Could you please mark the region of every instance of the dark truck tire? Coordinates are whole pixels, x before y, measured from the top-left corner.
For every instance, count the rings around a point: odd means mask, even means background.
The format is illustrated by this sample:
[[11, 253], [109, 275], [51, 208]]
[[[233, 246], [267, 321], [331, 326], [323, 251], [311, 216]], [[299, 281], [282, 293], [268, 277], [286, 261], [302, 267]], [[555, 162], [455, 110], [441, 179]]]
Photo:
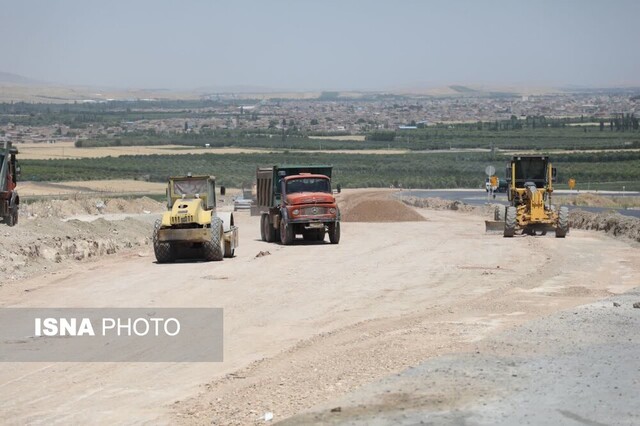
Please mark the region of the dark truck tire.
[[512, 237], [515, 235], [516, 227], [516, 217], [517, 213], [516, 208], [512, 206], [507, 206], [505, 214], [505, 223], [503, 237]]
[[316, 230], [316, 233], [315, 238], [316, 236], [316, 241], [324, 241], [325, 237], [325, 230], [324, 228]]
[[265, 242], [267, 241], [266, 236], [267, 235], [265, 225], [266, 217], [267, 216], [263, 214], [261, 217], [260, 227], [261, 239], [264, 243]]
[[222, 220], [218, 217], [213, 217], [211, 224], [211, 237], [210, 241], [203, 243], [204, 258], [209, 261], [222, 261], [225, 254], [225, 245], [223, 236], [224, 234]]
[[263, 227], [265, 236], [265, 240], [263, 241], [270, 242], [274, 242], [278, 239], [276, 234], [276, 230], [274, 229], [270, 220], [270, 216], [267, 214], [262, 215], [264, 222], [262, 222]]
[[280, 240], [282, 245], [288, 245], [292, 244], [295, 236], [293, 233], [293, 227], [284, 220], [282, 218], [280, 221]]
[[340, 222], [333, 222], [328, 225], [329, 237], [331, 244], [338, 244], [340, 240]]
[[501, 206], [497, 206], [495, 209], [494, 216], [494, 220], [497, 221], [504, 221], [505, 219], [505, 207]]
[[18, 211], [16, 210], [9, 210], [9, 215], [5, 217], [5, 221], [9, 227], [12, 227], [18, 224]]
[[175, 259], [174, 250], [171, 243], [165, 242], [160, 242], [158, 239], [158, 234], [161, 227], [162, 222], [159, 218], [154, 225], [153, 238], [153, 246], [156, 259], [158, 263], [167, 263], [174, 262]]
[[558, 214], [558, 222], [555, 233], [556, 238], [565, 238], [565, 237], [569, 230], [569, 214], [568, 207], [560, 207]]

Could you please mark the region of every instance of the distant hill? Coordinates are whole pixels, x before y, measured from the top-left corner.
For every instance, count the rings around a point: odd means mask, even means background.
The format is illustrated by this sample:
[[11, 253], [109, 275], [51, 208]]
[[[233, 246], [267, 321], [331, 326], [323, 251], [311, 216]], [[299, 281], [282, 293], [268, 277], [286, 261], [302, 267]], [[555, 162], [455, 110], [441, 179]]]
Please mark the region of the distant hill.
[[9, 73], [0, 71], [0, 83], [11, 84], [24, 85], [39, 84], [40, 82], [17, 74]]
[[452, 85], [448, 87], [458, 93], [477, 93], [478, 91], [465, 86], [457, 85]]

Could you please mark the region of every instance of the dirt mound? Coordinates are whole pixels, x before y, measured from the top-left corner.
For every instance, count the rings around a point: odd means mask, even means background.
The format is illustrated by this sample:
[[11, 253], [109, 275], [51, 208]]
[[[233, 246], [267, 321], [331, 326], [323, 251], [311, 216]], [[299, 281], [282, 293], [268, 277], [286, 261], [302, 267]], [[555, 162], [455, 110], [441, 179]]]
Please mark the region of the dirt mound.
[[400, 222], [423, 221], [426, 219], [411, 208], [399, 201], [390, 199], [372, 199], [370, 200], [363, 200], [353, 205], [346, 207], [342, 212], [342, 220], [346, 222]]
[[634, 240], [640, 243], [640, 219], [626, 216], [613, 212], [601, 213], [594, 213], [578, 210], [572, 210], [569, 215], [570, 226], [574, 228], [592, 230], [602, 231], [615, 236], [623, 236]]
[[[485, 206], [472, 206], [457, 200], [447, 200], [436, 198], [402, 197], [401, 201], [406, 204], [413, 207], [433, 209], [434, 210], [449, 210], [475, 213], [480, 214], [484, 214], [486, 209]], [[493, 212], [493, 208], [490, 208], [491, 212]]]
[[142, 248], [149, 248], [152, 229], [152, 223], [129, 218], [124, 220], [110, 222], [103, 219], [87, 222], [72, 220], [65, 222], [54, 217], [22, 220], [17, 227], [0, 227], [0, 246], [4, 248], [0, 253], [0, 286], [11, 281], [25, 278], [36, 274], [59, 269], [70, 262], [77, 262], [113, 254], [125, 249]]
[[142, 197], [133, 199], [112, 198], [108, 199], [92, 198], [79, 198], [63, 200], [58, 199], [43, 201], [37, 201], [30, 203], [22, 203], [20, 210], [20, 215], [24, 217], [49, 218], [64, 218], [76, 215], [114, 213], [130, 213], [159, 212], [166, 209], [165, 205], [148, 197]]

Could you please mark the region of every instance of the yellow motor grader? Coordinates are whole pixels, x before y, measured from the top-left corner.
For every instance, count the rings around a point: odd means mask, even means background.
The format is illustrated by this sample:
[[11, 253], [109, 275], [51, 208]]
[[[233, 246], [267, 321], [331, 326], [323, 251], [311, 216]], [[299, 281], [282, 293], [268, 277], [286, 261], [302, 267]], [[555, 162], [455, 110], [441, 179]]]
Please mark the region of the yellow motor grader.
[[552, 165], [547, 156], [513, 156], [506, 170], [506, 179], [508, 183], [508, 192], [509, 205], [505, 207], [500, 206], [496, 208], [494, 222], [487, 223], [487, 231], [491, 224], [500, 224], [503, 228], [503, 237], [512, 237], [519, 231], [527, 235], [545, 234], [549, 231], [555, 231], [555, 237], [564, 238], [569, 231], [568, 208], [564, 206], [557, 210], [551, 203], [551, 195], [553, 191], [553, 184], [556, 180], [556, 170]]
[[[164, 213], [162, 219], [157, 220], [154, 227], [153, 240], [154, 251], [158, 263], [172, 262], [183, 257], [199, 257], [209, 261], [219, 261], [226, 257], [233, 257], [235, 249], [238, 245], [238, 228], [234, 225], [233, 212], [216, 212], [215, 180], [213, 176], [188, 176], [170, 177], [168, 182], [167, 195], [167, 203], [168, 211]], [[224, 187], [221, 187], [221, 194], [224, 195]]]

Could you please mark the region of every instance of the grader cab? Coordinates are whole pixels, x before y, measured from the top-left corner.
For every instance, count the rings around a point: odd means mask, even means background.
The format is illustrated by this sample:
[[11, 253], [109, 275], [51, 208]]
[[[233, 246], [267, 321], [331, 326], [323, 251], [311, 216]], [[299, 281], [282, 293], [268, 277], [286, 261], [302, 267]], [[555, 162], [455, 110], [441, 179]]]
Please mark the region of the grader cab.
[[[215, 178], [211, 176], [193, 176], [189, 175], [169, 178], [167, 193], [167, 203], [168, 211], [164, 213], [162, 219], [157, 220], [154, 227], [153, 239], [154, 251], [158, 263], [172, 262], [182, 257], [199, 257], [211, 261], [218, 261], [226, 257], [233, 257], [235, 249], [238, 245], [238, 228], [234, 225], [233, 212], [216, 212]], [[224, 186], [220, 191], [224, 196]]]
[[503, 233], [504, 237], [512, 237], [519, 231], [527, 235], [545, 234], [549, 231], [555, 231], [556, 237], [563, 238], [567, 235], [569, 228], [567, 207], [561, 207], [558, 211], [551, 203], [551, 196], [553, 192], [553, 184], [556, 179], [556, 171], [546, 156], [513, 156], [506, 170], [506, 179], [508, 183], [508, 193], [509, 204], [504, 210], [503, 215], [501, 206], [497, 208], [495, 215], [498, 220], [504, 219], [504, 226]]

